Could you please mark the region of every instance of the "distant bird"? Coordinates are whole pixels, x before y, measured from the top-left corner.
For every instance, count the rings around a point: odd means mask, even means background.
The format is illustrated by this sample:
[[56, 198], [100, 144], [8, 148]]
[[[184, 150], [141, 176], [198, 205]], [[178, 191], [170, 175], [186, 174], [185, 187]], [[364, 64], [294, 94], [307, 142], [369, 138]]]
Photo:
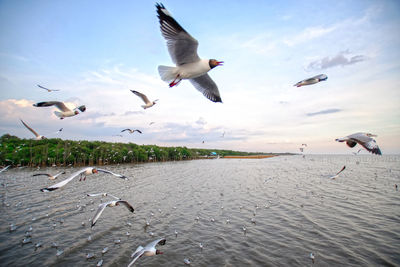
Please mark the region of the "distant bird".
[[129, 267], [134, 264], [137, 259], [144, 255], [145, 256], [152, 256], [164, 253], [157, 249], [156, 250], [156, 246], [159, 245], [165, 245], [166, 241], [165, 237], [161, 239], [158, 239], [152, 242], [148, 243], [145, 247], [139, 246], [138, 247], [134, 253], [131, 256], [133, 259], [128, 266]]
[[307, 144], [303, 144], [301, 145], [307, 147]]
[[360, 132], [342, 138], [336, 139], [336, 141], [341, 142], [346, 142], [347, 145], [352, 148], [353, 147], [357, 145], [357, 143], [364, 147], [367, 150], [373, 154], [382, 155], [381, 151], [376, 142], [372, 137], [377, 137], [377, 135], [374, 135], [370, 133], [364, 133]]
[[115, 200], [100, 204], [97, 211], [92, 220], [91, 228], [92, 227], [94, 226], [101, 215], [106, 207], [111, 207], [118, 206], [121, 204], [128, 208], [129, 211], [133, 213], [134, 212], [134, 208], [126, 201], [120, 200]]
[[345, 170], [346, 166], [343, 166], [341, 170], [333, 176], [330, 177], [330, 179], [334, 179], [337, 178], [340, 173]]
[[321, 74], [316, 76], [315, 76], [301, 81], [295, 84], [294, 86], [300, 87], [306, 85], [311, 85], [319, 82], [324, 81], [328, 79], [327, 75], [323, 74]]
[[362, 150], [363, 149], [361, 149], [360, 149], [356, 152], [352, 152], [354, 156], [355, 155], [359, 154]]
[[113, 135], [111, 136], [120, 137], [124, 137], [122, 135], [118, 134], [117, 135]]
[[44, 107], [55, 106], [62, 112], [56, 111], [54, 111], [54, 114], [61, 119], [63, 119], [66, 117], [71, 117], [79, 114], [79, 110], [83, 113], [86, 109], [85, 105], [80, 106], [72, 110], [67, 107], [63, 102], [55, 101], [47, 101], [45, 102], [41, 102], [34, 104], [33, 105], [33, 106], [38, 107]]
[[68, 178], [58, 183], [46, 188], [40, 189], [40, 191], [45, 192], [53, 191], [58, 189], [64, 186], [75, 178], [80, 175], [85, 175], [85, 179], [86, 179], [86, 175], [90, 175], [95, 173], [102, 172], [106, 173], [111, 174], [120, 178], [127, 180], [126, 176], [125, 176], [118, 174], [113, 173], [113, 172], [101, 169], [99, 169], [92, 167], [88, 167], [83, 169], [82, 169], [74, 173]]
[[151, 125], [155, 123], [156, 122], [150, 122], [149, 125]]
[[182, 28], [162, 4], [156, 4], [157, 11], [162, 35], [166, 40], [169, 53], [176, 67], [165, 66], [161, 65], [157, 67], [162, 80], [168, 82], [170, 87], [177, 85], [182, 79], [189, 79], [193, 86], [202, 93], [205, 97], [214, 102], [222, 102], [218, 88], [216, 84], [207, 73], [209, 71], [215, 67], [222, 65], [223, 61], [218, 61], [214, 59], [200, 59], [197, 53], [198, 41]]
[[106, 193], [98, 193], [94, 194], [88, 194], [86, 195], [90, 197], [101, 196], [109, 196], [117, 200], [121, 200], [121, 198], [119, 198], [113, 195]]
[[299, 148], [300, 152], [303, 152], [305, 150], [303, 149], [305, 148], [301, 147]]
[[49, 89], [40, 85], [37, 85], [38, 87], [48, 91], [49, 92], [55, 91], [59, 91], [61, 90], [55, 89]]
[[158, 100], [159, 99], [157, 99], [152, 102], [149, 100], [147, 96], [137, 91], [131, 90], [132, 94], [133, 93], [139, 97], [144, 101], [145, 105], [142, 105], [142, 108], [146, 109], [151, 107], [155, 105]]
[[37, 132], [30, 127], [21, 119], [20, 119], [23, 125], [29, 130], [36, 136], [36, 140], [42, 140], [47, 138], [43, 136], [38, 134]]
[[190, 259], [186, 258], [183, 260], [186, 265], [190, 265], [191, 263]]
[[60, 128], [56, 133], [58, 134], [59, 133], [63, 131], [63, 128]]
[[224, 131], [221, 136], [223, 139], [225, 135], [225, 131]]
[[310, 254], [310, 258], [312, 261], [313, 264], [315, 261], [315, 257], [314, 253], [311, 252]]
[[134, 130], [127, 128], [129, 129], [125, 129], [120, 132], [129, 131], [130, 134], [134, 133], [135, 131], [140, 133], [141, 135], [142, 133], [143, 132], [137, 129], [134, 129]]
[[0, 170], [0, 174], [1, 173], [5, 171], [10, 167], [12, 166], [10, 165], [9, 165], [5, 167]]
[[64, 171], [59, 173], [58, 173], [55, 175], [51, 175], [47, 173], [42, 173], [32, 175], [34, 176], [46, 176], [51, 180], [55, 180], [59, 175], [67, 173]]

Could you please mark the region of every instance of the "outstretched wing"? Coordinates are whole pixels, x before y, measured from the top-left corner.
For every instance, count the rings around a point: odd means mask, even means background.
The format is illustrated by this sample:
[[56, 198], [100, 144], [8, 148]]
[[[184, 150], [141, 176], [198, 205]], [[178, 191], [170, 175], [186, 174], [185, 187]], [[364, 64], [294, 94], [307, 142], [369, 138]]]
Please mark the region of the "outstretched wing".
[[97, 171], [99, 172], [103, 172], [104, 173], [110, 174], [123, 179], [128, 180], [128, 178], [126, 176], [119, 174], [114, 173], [110, 171], [102, 169], [98, 169], [97, 167]]
[[100, 204], [97, 211], [92, 220], [91, 228], [92, 227], [94, 226], [101, 215], [106, 207], [111, 203], [113, 202], [111, 201], [112, 202], [108, 202]]
[[131, 132], [133, 130], [129, 129], [125, 129], [120, 132], [129, 131]]
[[189, 79], [189, 80], [196, 89], [202, 93], [205, 97], [214, 102], [222, 102], [218, 88], [216, 84], [210, 77], [207, 73], [205, 74], [195, 78]]
[[368, 142], [360, 142], [361, 145], [367, 150], [373, 154], [382, 155], [381, 151], [375, 140], [371, 138], [372, 139]]
[[346, 166], [342, 166], [344, 167], [335, 175], [341, 174], [340, 173], [345, 170]]
[[134, 208], [126, 201], [125, 201], [120, 200], [116, 202], [122, 204], [128, 208], [130, 212], [134, 212]]
[[46, 176], [50, 177], [52, 175], [45, 173], [38, 173], [40, 174], [36, 174], [32, 175], [33, 177], [38, 176]]
[[139, 246], [136, 250], [130, 257], [134, 259], [129, 263], [128, 267], [132, 266], [138, 258], [142, 256], [145, 251], [143, 247], [141, 246]]
[[167, 43], [168, 50], [173, 62], [177, 65], [194, 62], [200, 60], [200, 59], [197, 53], [198, 41], [182, 28], [178, 23], [165, 8], [162, 4], [156, 4], [157, 12], [159, 20], [161, 33], [164, 38], [166, 39]]
[[33, 105], [33, 106], [38, 107], [42, 107], [55, 106], [60, 110], [63, 112], [71, 111], [70, 110], [70, 109], [66, 107], [66, 106], [63, 102], [55, 101], [47, 101], [45, 102], [41, 102], [34, 104]]
[[0, 170], [0, 174], [1, 173], [9, 168], [11, 165], [9, 165]]
[[82, 173], [83, 173], [87, 170], [92, 168], [90, 167], [88, 167], [74, 173], [68, 178], [58, 183], [46, 188], [40, 189], [40, 191], [45, 192], [53, 191], [58, 189], [64, 186], [71, 181], [76, 177]]
[[151, 242], [146, 245], [145, 250], [148, 249], [155, 247], [157, 245], [165, 245], [166, 241], [166, 239], [164, 238], [160, 238], [162, 239], [158, 239]]
[[131, 90], [131, 92], [138, 96], [147, 104], [147, 103], [151, 103], [147, 97], [147, 96], [137, 91]]
[[38, 87], [46, 90], [49, 92], [54, 91], [59, 91], [61, 90], [55, 89], [49, 89], [40, 85], [37, 85]]
[[30, 127], [23, 121], [21, 120], [23, 119], [20, 119], [24, 126], [29, 130], [37, 137], [41, 136], [40, 135]]

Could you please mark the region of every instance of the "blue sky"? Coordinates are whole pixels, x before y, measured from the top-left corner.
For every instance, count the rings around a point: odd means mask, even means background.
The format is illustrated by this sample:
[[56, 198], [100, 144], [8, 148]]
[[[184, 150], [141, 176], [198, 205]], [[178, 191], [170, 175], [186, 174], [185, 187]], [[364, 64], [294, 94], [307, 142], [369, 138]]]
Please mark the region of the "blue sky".
[[[8, 133], [27, 138], [33, 137], [19, 122], [20, 117], [44, 136], [68, 139], [100, 140], [143, 144], [234, 149], [250, 151], [297, 152], [302, 143], [308, 143], [307, 153], [351, 153], [351, 149], [333, 139], [361, 131], [374, 133], [383, 153], [400, 153], [400, 5], [398, 1], [270, 1], [190, 1], [170, 1], [162, 2], [182, 27], [198, 40], [200, 57], [222, 59], [225, 64], [210, 71], [210, 75], [218, 85], [223, 103], [217, 104], [205, 99], [187, 80], [172, 89], [161, 80], [157, 72], [157, 65], [173, 65], [160, 32], [153, 1], [0, 1], [0, 134]], [[61, 121], [54, 116], [52, 108], [34, 108], [31, 104], [47, 100], [57, 100], [75, 104], [86, 104], [87, 112]], [[321, 73], [327, 74], [328, 80], [312, 86], [292, 87], [296, 82]], [[151, 99], [161, 99], [154, 107], [143, 111], [141, 101], [131, 93], [131, 89], [145, 93]], [[142, 129], [143, 135], [112, 136], [128, 127]], [[50, 93], [38, 88], [36, 84], [62, 90]], [[53, 135], [62, 126], [65, 130], [59, 135]]]

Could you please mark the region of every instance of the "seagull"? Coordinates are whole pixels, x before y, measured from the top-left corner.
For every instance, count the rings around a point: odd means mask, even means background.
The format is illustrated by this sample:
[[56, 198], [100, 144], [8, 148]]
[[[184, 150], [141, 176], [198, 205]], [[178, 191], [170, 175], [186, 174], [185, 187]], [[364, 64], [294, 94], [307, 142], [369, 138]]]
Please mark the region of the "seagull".
[[347, 145], [352, 148], [353, 147], [357, 145], [357, 143], [364, 147], [367, 150], [373, 154], [382, 155], [381, 151], [376, 142], [372, 137], [376, 137], [378, 136], [370, 133], [364, 133], [360, 132], [358, 133], [352, 134], [348, 136], [342, 138], [336, 139], [336, 141], [341, 142], [346, 142]]
[[177, 85], [183, 79], [188, 79], [196, 89], [202, 93], [205, 97], [214, 102], [222, 102], [216, 83], [211, 79], [207, 72], [216, 67], [222, 65], [223, 61], [218, 61], [214, 59], [201, 59], [197, 53], [198, 41], [182, 28], [162, 4], [156, 4], [157, 12], [162, 36], [166, 39], [168, 50], [173, 62], [176, 64], [176, 67], [164, 66], [162, 65], [158, 66], [158, 71], [162, 80], [168, 82], [170, 87]]
[[55, 91], [59, 91], [61, 90], [55, 89], [49, 89], [40, 85], [37, 85], [38, 87], [48, 91], [49, 92]]
[[142, 105], [143, 109], [146, 109], [151, 107], [157, 103], [155, 102], [159, 100], [157, 99], [152, 102], [151, 103], [147, 96], [137, 91], [132, 90], [130, 91], [139, 97], [144, 101], [146, 105]]
[[54, 176], [49, 174], [45, 173], [34, 174], [33, 176], [40, 176], [45, 175], [43, 176], [48, 176], [50, 180], [55, 180], [59, 175], [67, 173], [64, 171], [59, 173], [58, 173], [55, 175]]
[[1, 173], [5, 171], [10, 167], [12, 166], [10, 165], [7, 166], [0, 170], [0, 174]]
[[303, 149], [305, 148], [301, 147], [298, 149], [302, 152], [305, 150]]
[[330, 179], [334, 179], [337, 178], [340, 173], [345, 170], [346, 166], [342, 166], [344, 167], [337, 173], [333, 176], [330, 177]]
[[327, 75], [323, 74], [322, 74], [315, 76], [301, 81], [293, 85], [299, 87], [306, 85], [311, 85], [319, 82], [324, 81], [328, 79]]
[[315, 261], [315, 257], [314, 253], [311, 252], [309, 258], [310, 256], [310, 258], [312, 261], [313, 264]]
[[100, 216], [103, 212], [106, 207], [111, 207], [118, 206], [121, 204], [122, 204], [128, 208], [130, 212], [134, 213], [134, 209], [127, 201], [119, 200], [114, 200], [104, 203], [100, 204], [97, 211], [92, 220], [91, 228], [92, 227], [96, 224], [96, 223]]
[[40, 102], [32, 105], [36, 107], [42, 107], [55, 106], [62, 112], [56, 111], [54, 111], [54, 114], [61, 119], [63, 119], [66, 117], [71, 117], [79, 114], [79, 110], [83, 113], [86, 109], [85, 105], [80, 106], [72, 110], [67, 107], [63, 102], [55, 101], [47, 101], [45, 102]]
[[38, 134], [37, 132], [30, 127], [21, 119], [20, 119], [23, 125], [29, 130], [36, 136], [36, 140], [42, 140], [47, 138], [43, 136]]
[[86, 175], [94, 174], [95, 173], [102, 172], [106, 173], [111, 174], [120, 178], [127, 180], [127, 177], [122, 175], [113, 173], [113, 172], [101, 169], [99, 169], [92, 167], [89, 167], [82, 169], [74, 173], [68, 178], [58, 183], [46, 188], [40, 189], [40, 191], [45, 192], [53, 191], [58, 189], [64, 186], [75, 178], [80, 175], [85, 175], [85, 179], [86, 177]]
[[136, 131], [140, 133], [141, 135], [142, 133], [143, 132], [137, 129], [134, 129], [134, 130], [127, 128], [129, 129], [125, 129], [120, 132], [129, 131], [130, 134], [134, 133]]
[[109, 196], [117, 200], [121, 200], [121, 198], [119, 198], [113, 195], [106, 193], [98, 193], [94, 194], [88, 194], [86, 195], [90, 197], [101, 196]]
[[149, 125], [151, 125], [155, 123], [156, 122], [150, 122]]
[[55, 133], [57, 134], [63, 131], [63, 128], [61, 128]]
[[304, 143], [301, 145], [307, 147], [307, 144]]
[[152, 256], [164, 253], [154, 247], [156, 247], [158, 245], [165, 245], [166, 241], [166, 238], [158, 239], [152, 242], [148, 243], [145, 247], [139, 246], [138, 247], [135, 252], [131, 255], [131, 258], [134, 258], [130, 263], [128, 266], [129, 267], [134, 264], [137, 259], [142, 256]]

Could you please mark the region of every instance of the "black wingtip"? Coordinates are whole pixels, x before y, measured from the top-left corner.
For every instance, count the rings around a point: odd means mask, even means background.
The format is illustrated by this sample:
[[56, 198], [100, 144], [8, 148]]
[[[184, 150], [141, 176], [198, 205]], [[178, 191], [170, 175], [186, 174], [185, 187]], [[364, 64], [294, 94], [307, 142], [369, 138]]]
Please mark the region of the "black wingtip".
[[42, 192], [48, 192], [53, 191], [59, 188], [43, 188], [39, 190]]

